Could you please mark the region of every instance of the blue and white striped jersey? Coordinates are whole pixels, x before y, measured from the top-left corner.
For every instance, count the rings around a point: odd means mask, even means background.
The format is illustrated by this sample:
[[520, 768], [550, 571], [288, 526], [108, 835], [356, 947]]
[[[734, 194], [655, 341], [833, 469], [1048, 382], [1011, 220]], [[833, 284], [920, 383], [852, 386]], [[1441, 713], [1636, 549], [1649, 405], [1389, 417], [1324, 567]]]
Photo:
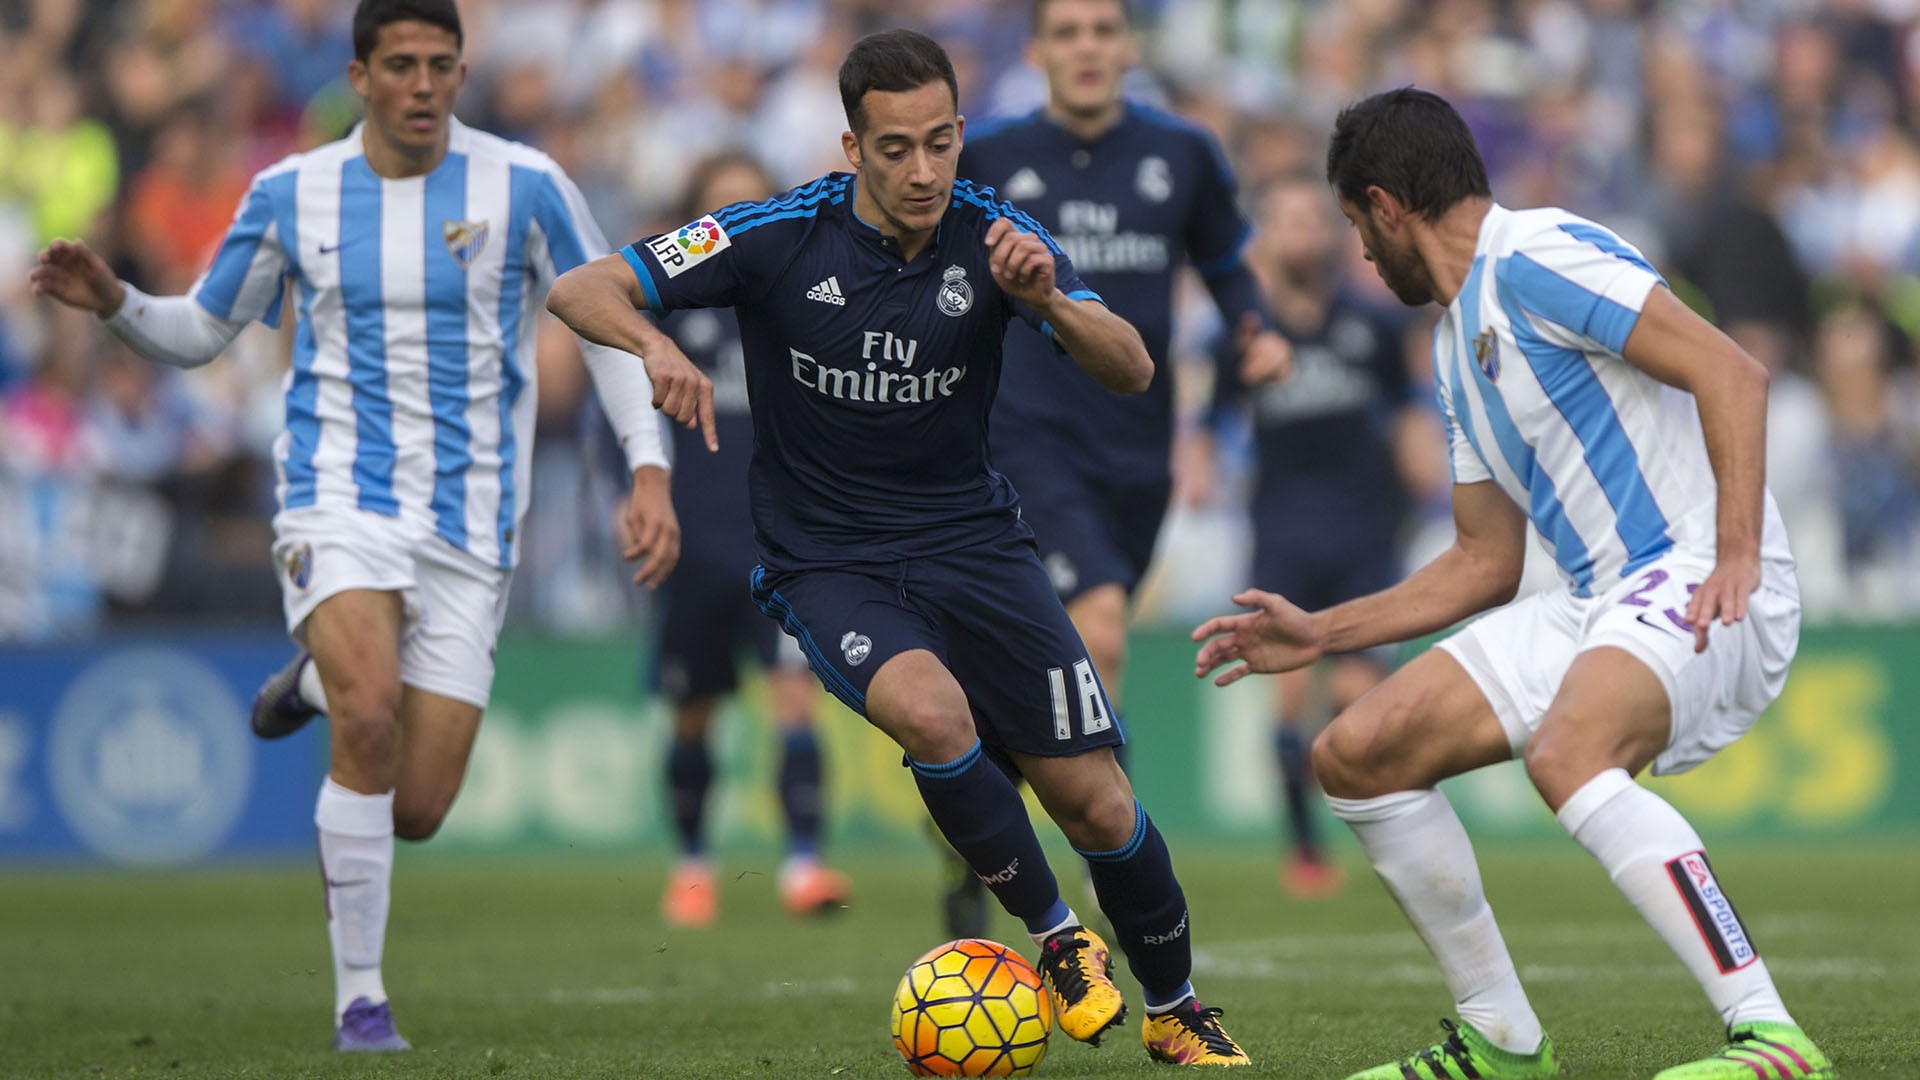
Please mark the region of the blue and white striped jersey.
[[[1710, 561], [1715, 557], [1717, 492], [1694, 398], [1627, 363], [1620, 355], [1650, 292], [1664, 281], [1640, 253], [1606, 228], [1556, 208], [1512, 211], [1493, 205], [1482, 224], [1470, 274], [1435, 331], [1433, 361], [1438, 394], [1449, 429], [1454, 482], [1494, 481], [1528, 514], [1575, 594], [1593, 595], [1674, 548]], [[1762, 561], [1792, 565], [1784, 528], [1770, 493], [1766, 495]]]
[[277, 499], [284, 510], [325, 504], [418, 519], [450, 543], [505, 569], [517, 559], [517, 525], [526, 508], [536, 394], [533, 365], [536, 329], [547, 289], [556, 275], [607, 253], [606, 244], [573, 183], [551, 159], [536, 150], [467, 127], [455, 120], [446, 158], [426, 176], [384, 180], [366, 162], [359, 127], [342, 140], [286, 158], [257, 175], [210, 267], [189, 294], [217, 318], [277, 325], [288, 278], [299, 314], [286, 389], [286, 430], [276, 443]]

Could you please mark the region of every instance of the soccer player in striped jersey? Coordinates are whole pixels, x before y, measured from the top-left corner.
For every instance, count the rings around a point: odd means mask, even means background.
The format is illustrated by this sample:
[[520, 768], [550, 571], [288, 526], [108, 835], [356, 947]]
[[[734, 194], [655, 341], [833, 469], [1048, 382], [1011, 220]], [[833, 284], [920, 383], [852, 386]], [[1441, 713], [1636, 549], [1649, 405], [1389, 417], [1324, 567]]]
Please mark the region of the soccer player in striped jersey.
[[[1690, 770], [1742, 735], [1781, 690], [1798, 641], [1800, 606], [1792, 553], [1763, 475], [1766, 369], [1675, 298], [1643, 256], [1607, 229], [1558, 209], [1512, 211], [1493, 203], [1479, 152], [1459, 115], [1437, 95], [1404, 88], [1357, 102], [1338, 117], [1328, 153], [1328, 177], [1383, 280], [1404, 303], [1447, 305], [1433, 342], [1436, 384], [1450, 434], [1457, 541], [1399, 586], [1312, 613], [1257, 589], [1234, 597], [1254, 611], [1214, 619], [1198, 628], [1197, 676], [1240, 660], [1214, 681], [1303, 667], [1319, 657], [1422, 636], [1493, 607], [1493, 611], [1411, 662], [1339, 715], [1316, 741], [1312, 761], [1325, 792], [1439, 963], [1460, 1017], [1441, 1044], [1357, 1075], [1371, 1079], [1550, 1076], [1558, 1067], [1483, 894], [1470, 842], [1436, 782], [1517, 755], [1548, 806], [1685, 965], [1727, 1025], [1727, 1042], [1715, 1055], [1666, 1070], [1658, 1080], [1831, 1077], [1831, 1064], [1791, 1017], [1689, 822], [1633, 777]], [[1553, 556], [1565, 586], [1514, 601], [1529, 518]]]
[[[150, 297], [120, 281], [84, 243], [55, 241], [31, 276], [36, 292], [99, 314], [116, 334], [152, 360], [188, 368], [209, 362], [252, 320], [275, 326], [286, 303], [298, 310], [284, 433], [278, 441], [274, 553], [289, 630], [302, 649], [254, 702], [253, 729], [265, 738], [285, 735], [322, 711], [331, 719], [331, 763], [315, 811], [336, 980], [334, 1048], [344, 1051], [403, 1050], [380, 974], [395, 836], [420, 841], [434, 834], [454, 800], [491, 687], [494, 651], [526, 504], [535, 398], [532, 351], [547, 285], [559, 274], [607, 251], [571, 180], [543, 153], [461, 126], [451, 109], [465, 75], [461, 21], [451, 0], [362, 0], [354, 16], [350, 80], [368, 115], [345, 139], [287, 158], [256, 176], [210, 268], [186, 296]], [[680, 356], [641, 360], [591, 346], [585, 356], [633, 471], [628, 550], [649, 583], [665, 578], [679, 551], [654, 400], [677, 419], [711, 425], [711, 384]]]
[[1065, 902], [1006, 766], [1021, 772], [1089, 867], [1103, 909], [1147, 1001], [1141, 1041], [1153, 1058], [1192, 1066], [1251, 1063], [1194, 993], [1188, 910], [1167, 848], [1112, 754], [1123, 738], [1086, 648], [1050, 584], [1012, 486], [991, 465], [986, 436], [1008, 322], [1019, 317], [1059, 346], [1043, 363], [1074, 364], [1117, 393], [1145, 390], [1153, 364], [1140, 335], [1079, 280], [1070, 259], [1031, 218], [954, 174], [964, 132], [952, 62], [936, 41], [899, 29], [859, 39], [838, 76], [849, 125], [841, 144], [853, 173], [831, 173], [773, 200], [732, 205], [570, 272], [555, 285], [548, 305], [584, 337], [650, 356], [679, 350], [640, 310], [733, 307], [741, 330], [755, 439], [748, 480], [759, 562], [751, 579], [755, 599], [804, 649], [825, 686], [900, 745], [933, 821], [1008, 912], [1026, 923], [1067, 1035], [1094, 1042], [1126, 1015], [1106, 943]]

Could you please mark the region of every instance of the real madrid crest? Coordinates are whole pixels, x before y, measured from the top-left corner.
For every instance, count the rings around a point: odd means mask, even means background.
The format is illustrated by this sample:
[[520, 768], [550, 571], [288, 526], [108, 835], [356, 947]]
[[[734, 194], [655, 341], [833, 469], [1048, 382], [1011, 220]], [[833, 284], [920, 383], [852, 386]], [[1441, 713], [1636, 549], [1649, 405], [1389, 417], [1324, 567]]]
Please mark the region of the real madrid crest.
[[1500, 367], [1497, 345], [1493, 331], [1489, 329], [1473, 339], [1473, 347], [1477, 365], [1490, 381], [1497, 381]]
[[973, 293], [964, 268], [956, 264], [949, 266], [943, 274], [943, 280], [937, 292], [936, 303], [941, 312], [949, 316], [957, 317], [969, 311], [973, 301]]
[[1140, 160], [1136, 171], [1135, 184], [1137, 193], [1145, 200], [1155, 203], [1166, 202], [1173, 193], [1173, 178], [1169, 163], [1162, 156], [1150, 155]]
[[443, 220], [443, 236], [449, 252], [462, 269], [468, 269], [486, 245], [490, 230], [488, 221], [465, 221]]

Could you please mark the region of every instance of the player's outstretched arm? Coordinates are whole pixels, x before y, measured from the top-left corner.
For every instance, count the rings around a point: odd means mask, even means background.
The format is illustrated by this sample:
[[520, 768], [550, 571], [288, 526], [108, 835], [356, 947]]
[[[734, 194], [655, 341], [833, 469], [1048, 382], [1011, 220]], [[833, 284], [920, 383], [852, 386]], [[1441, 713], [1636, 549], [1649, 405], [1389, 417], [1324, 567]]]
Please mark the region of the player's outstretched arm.
[[100, 257], [82, 241], [57, 239], [41, 252], [29, 278], [33, 293], [98, 315], [112, 332], [148, 359], [182, 368], [198, 367], [212, 360], [238, 335], [245, 322], [218, 318], [189, 296], [151, 297], [120, 280]]
[[1131, 394], [1145, 392], [1153, 376], [1153, 361], [1136, 329], [1096, 300], [1073, 300], [1056, 286], [1054, 255], [1042, 238], [1014, 227], [1012, 221], [1004, 217], [994, 221], [985, 236], [990, 272], [1003, 292], [1031, 308], [1051, 328], [1055, 341], [1090, 375], [1104, 387], [1115, 392]]
[[1689, 309], [1666, 289], [1656, 287], [1647, 297], [1639, 317], [1621, 352], [1625, 360], [1663, 382], [1691, 393], [1695, 397], [1717, 492], [1717, 547], [1715, 568], [1690, 599], [1685, 618], [1694, 626], [1696, 652], [1705, 650], [1709, 626], [1717, 619], [1725, 626], [1745, 617], [1750, 596], [1760, 583], [1760, 543], [1764, 510], [1765, 425], [1769, 377], [1766, 368], [1715, 327]]
[[701, 429], [709, 450], [718, 450], [711, 382], [641, 311], [647, 300], [633, 271], [621, 256], [615, 253], [578, 266], [556, 279], [547, 296], [547, 309], [587, 341], [642, 357], [653, 388], [652, 405], [685, 427]]
[[1516, 593], [1524, 565], [1525, 519], [1518, 507], [1490, 481], [1455, 485], [1452, 495], [1457, 536], [1452, 547], [1394, 587], [1310, 614], [1273, 595], [1253, 589], [1233, 597], [1236, 603], [1257, 608], [1254, 612], [1217, 617], [1194, 630], [1193, 640], [1204, 643], [1196, 658], [1195, 677], [1204, 677], [1227, 663], [1242, 662], [1214, 678], [1216, 685], [1225, 686], [1249, 674], [1281, 672], [1309, 664], [1323, 655], [1344, 653], [1404, 641], [1441, 630], [1471, 615], [1510, 600]]

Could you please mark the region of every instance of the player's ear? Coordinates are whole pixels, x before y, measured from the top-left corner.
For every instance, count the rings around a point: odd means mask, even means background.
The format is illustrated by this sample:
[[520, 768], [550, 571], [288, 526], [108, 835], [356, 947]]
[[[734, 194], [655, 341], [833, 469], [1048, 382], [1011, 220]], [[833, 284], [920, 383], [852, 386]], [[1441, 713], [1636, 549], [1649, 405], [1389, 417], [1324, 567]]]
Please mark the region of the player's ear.
[[843, 131], [841, 138], [842, 149], [847, 161], [856, 172], [860, 169], [862, 157], [857, 136], [851, 131]]
[[1022, 56], [1025, 63], [1036, 70], [1045, 71], [1039, 55], [1037, 37], [1030, 37], [1022, 46]]
[[1399, 199], [1379, 185], [1371, 185], [1366, 189], [1368, 217], [1376, 216], [1380, 224], [1389, 230], [1397, 227], [1406, 212], [1405, 206]]
[[370, 70], [367, 64], [356, 58], [349, 61], [347, 72], [350, 86], [356, 95], [364, 99], [368, 98], [370, 94], [370, 87], [369, 82]]

